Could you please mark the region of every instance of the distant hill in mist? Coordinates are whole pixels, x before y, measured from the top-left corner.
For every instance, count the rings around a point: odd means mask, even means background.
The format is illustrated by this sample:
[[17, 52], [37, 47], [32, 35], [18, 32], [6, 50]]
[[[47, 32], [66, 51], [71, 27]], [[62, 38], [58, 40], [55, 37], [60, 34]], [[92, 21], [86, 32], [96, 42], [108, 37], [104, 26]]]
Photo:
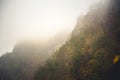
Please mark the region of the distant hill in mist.
[[[35, 74], [34, 77], [35, 80], [120, 80], [120, 4], [120, 0], [107, 0], [105, 1], [101, 2], [91, 7], [87, 14], [78, 18], [75, 28], [71, 34], [71, 38], [58, 50], [53, 55], [46, 63], [44, 66], [39, 68]], [[106, 2], [108, 1], [109, 3]]]
[[63, 33], [60, 33], [58, 34], [53, 38], [49, 40], [33, 41], [29, 40], [23, 41], [21, 41], [17, 43], [16, 44], [12, 52], [4, 54], [4, 55], [0, 57], [0, 80], [33, 80], [33, 75], [38, 68], [39, 67], [44, 65], [46, 60], [50, 58], [55, 51], [56, 50], [63, 44], [64, 44], [67, 39], [67, 38], [69, 35], [68, 31], [67, 33], [66, 31], [63, 36]]

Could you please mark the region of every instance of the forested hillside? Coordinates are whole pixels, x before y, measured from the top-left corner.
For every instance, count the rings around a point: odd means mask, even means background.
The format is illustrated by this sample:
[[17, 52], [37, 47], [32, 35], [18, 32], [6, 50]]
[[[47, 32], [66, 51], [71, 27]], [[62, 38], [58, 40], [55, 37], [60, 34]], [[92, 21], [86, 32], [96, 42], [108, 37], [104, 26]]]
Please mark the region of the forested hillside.
[[[120, 80], [120, 36], [120, 4], [120, 0], [107, 0], [105, 1], [101, 2], [91, 7], [87, 14], [78, 18], [76, 26], [71, 35], [72, 35], [70, 39], [58, 50], [55, 53], [46, 63], [46, 64], [38, 69], [35, 74], [34, 77], [35, 80]], [[109, 3], [105, 2], [108, 1], [109, 1]]]
[[62, 33], [58, 35], [54, 38], [48, 41], [26, 41], [18, 42], [15, 46], [12, 52], [7, 53], [0, 57], [0, 80], [120, 80], [120, 27], [120, 0], [101, 0], [100, 2], [95, 5], [93, 5], [85, 15], [81, 16], [79, 16], [75, 27], [67, 41], [67, 35], [69, 34]]
[[13, 51], [5, 54], [4, 55], [0, 57], [0, 80], [33, 80], [33, 76], [35, 72], [38, 68], [39, 67], [45, 64], [45, 61], [51, 57], [51, 56], [55, 51], [56, 50], [63, 44], [64, 44], [66, 40], [69, 33], [62, 35], [62, 33], [57, 34], [54, 38], [53, 38], [49, 40], [45, 41], [35, 41], [37, 40], [33, 41], [31, 40], [21, 41], [17, 43], [16, 44], [14, 47]]

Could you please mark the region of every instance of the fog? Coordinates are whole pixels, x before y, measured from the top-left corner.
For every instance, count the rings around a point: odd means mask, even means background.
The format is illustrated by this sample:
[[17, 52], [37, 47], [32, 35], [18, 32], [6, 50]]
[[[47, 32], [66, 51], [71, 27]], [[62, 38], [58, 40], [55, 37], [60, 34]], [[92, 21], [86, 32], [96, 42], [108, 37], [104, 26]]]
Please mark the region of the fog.
[[16, 43], [17, 42], [22, 39], [34, 39], [38, 40], [38, 39], [42, 40], [46, 40], [51, 38], [55, 36], [59, 33], [63, 33], [61, 32], [63, 31], [67, 33], [70, 33], [73, 29], [76, 23], [77, 17], [80, 15], [85, 14], [90, 6], [95, 3], [101, 0], [0, 0], [0, 55], [1, 55], [7, 52], [12, 51], [13, 48]]

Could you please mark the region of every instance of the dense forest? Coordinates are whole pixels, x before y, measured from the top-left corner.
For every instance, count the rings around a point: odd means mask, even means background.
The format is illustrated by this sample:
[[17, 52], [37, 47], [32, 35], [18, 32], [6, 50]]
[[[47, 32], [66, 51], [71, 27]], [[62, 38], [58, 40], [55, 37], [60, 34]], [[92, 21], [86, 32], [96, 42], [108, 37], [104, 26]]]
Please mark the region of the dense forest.
[[47, 61], [47, 62], [44, 66], [39, 68], [34, 77], [35, 80], [120, 80], [120, 55], [120, 50], [119, 52], [120, 46], [120, 22], [120, 1], [118, 0], [111, 0], [111, 3], [107, 4], [104, 2], [99, 3], [91, 7], [87, 14], [78, 18], [76, 26], [71, 35], [71, 39], [70, 39], [58, 50], [56, 52], [52, 57], [51, 59]]
[[[60, 42], [58, 41], [57, 43], [59, 36], [57, 36], [56, 40], [53, 40], [48, 43], [46, 47], [44, 44], [40, 44], [39, 46], [35, 47], [36, 44], [24, 43], [22, 43], [22, 49], [21, 47], [21, 43], [15, 46], [15, 47], [12, 53], [8, 53], [4, 55], [0, 58], [0, 80], [120, 80], [120, 49], [120, 18], [120, 0], [108, 0], [104, 1], [102, 1], [91, 7], [87, 13], [83, 16], [79, 16], [75, 27], [71, 34], [70, 38], [58, 49], [56, 49], [56, 46], [58, 46]], [[56, 44], [49, 44], [53, 41], [53, 43], [56, 42]], [[50, 51], [50, 56], [45, 54], [47, 53], [48, 55]], [[110, 1], [108, 5], [107, 1]]]

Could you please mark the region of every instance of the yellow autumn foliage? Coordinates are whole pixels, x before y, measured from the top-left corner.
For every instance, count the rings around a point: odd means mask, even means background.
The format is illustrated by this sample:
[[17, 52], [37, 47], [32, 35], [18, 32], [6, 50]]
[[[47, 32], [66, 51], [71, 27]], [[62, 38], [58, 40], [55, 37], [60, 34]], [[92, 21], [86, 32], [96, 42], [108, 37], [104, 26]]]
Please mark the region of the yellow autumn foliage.
[[120, 55], [116, 55], [113, 60], [113, 63], [116, 64], [120, 59]]

